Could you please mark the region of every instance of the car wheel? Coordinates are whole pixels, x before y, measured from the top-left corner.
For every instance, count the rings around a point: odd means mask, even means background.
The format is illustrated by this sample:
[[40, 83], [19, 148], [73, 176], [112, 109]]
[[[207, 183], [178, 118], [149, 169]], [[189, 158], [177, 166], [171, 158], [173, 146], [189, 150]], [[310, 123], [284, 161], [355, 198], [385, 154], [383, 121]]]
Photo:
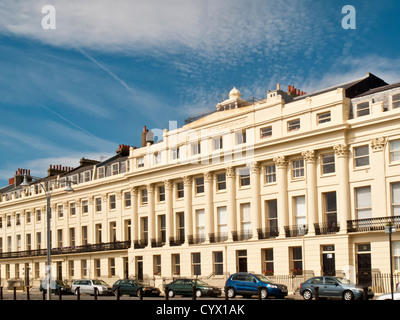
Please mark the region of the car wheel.
[[262, 289], [261, 290], [261, 299], [267, 299], [269, 295], [268, 289], [264, 288]]
[[202, 293], [200, 289], [197, 289], [195, 293], [197, 298], [201, 297], [202, 295]]
[[235, 291], [235, 289], [231, 287], [229, 288], [227, 288], [227, 292], [228, 298], [234, 298], [236, 294]]
[[352, 300], [354, 299], [354, 295], [352, 291], [345, 291], [343, 294], [343, 300]]
[[311, 300], [313, 298], [312, 293], [310, 290], [306, 290], [303, 292], [303, 296], [304, 300]]
[[168, 294], [168, 297], [173, 298], [175, 296], [175, 292], [174, 294], [173, 290], [169, 290], [167, 294]]

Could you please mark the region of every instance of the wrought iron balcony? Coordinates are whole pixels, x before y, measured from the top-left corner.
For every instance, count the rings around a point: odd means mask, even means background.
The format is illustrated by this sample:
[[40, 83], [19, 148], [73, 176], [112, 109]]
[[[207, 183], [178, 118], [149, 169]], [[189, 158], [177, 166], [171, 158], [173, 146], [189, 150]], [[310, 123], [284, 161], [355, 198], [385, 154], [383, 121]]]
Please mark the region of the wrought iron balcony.
[[220, 233], [210, 233], [209, 236], [210, 242], [213, 243], [223, 242], [227, 240], [228, 238], [228, 234], [227, 232], [224, 232]]
[[134, 243], [134, 249], [142, 249], [146, 247], [147, 247], [148, 243], [148, 239], [141, 239], [139, 240], [135, 240]]
[[198, 234], [194, 235], [189, 235], [188, 238], [188, 243], [191, 244], [197, 244], [205, 242], [206, 238], [206, 235], [204, 234]]
[[279, 229], [275, 227], [271, 228], [261, 228], [257, 229], [258, 237], [260, 239], [265, 239], [274, 238], [278, 236], [279, 236]]
[[356, 232], [377, 231], [383, 231], [386, 225], [390, 224], [396, 227], [396, 228], [400, 228], [400, 216], [391, 216], [387, 217], [383, 217], [352, 220], [347, 220], [347, 232]]
[[252, 231], [250, 230], [243, 230], [241, 231], [232, 231], [233, 240], [235, 241], [239, 241], [251, 239], [252, 237]]
[[150, 244], [151, 242], [151, 247], [161, 247], [165, 245], [165, 239], [164, 241], [161, 239], [151, 239]]
[[[120, 250], [128, 249], [131, 245], [131, 241], [118, 241], [116, 242], [102, 243], [68, 247], [54, 248], [51, 249], [51, 255], [59, 255], [80, 253], [91, 252], [103, 251]], [[47, 256], [47, 249], [38, 249], [36, 250], [30, 250], [10, 252], [4, 252], [0, 253], [0, 259], [15, 258], [29, 257], [38, 256]]]
[[181, 246], [185, 241], [186, 240], [182, 237], [176, 236], [178, 237], [171, 237], [169, 238], [170, 246]]
[[316, 235], [334, 234], [340, 231], [339, 223], [335, 222], [336, 223], [329, 222], [325, 222], [323, 223], [314, 223], [314, 227]]
[[290, 226], [284, 226], [285, 234], [286, 237], [292, 237], [303, 236], [307, 234], [308, 232], [308, 226], [306, 225], [294, 225]]

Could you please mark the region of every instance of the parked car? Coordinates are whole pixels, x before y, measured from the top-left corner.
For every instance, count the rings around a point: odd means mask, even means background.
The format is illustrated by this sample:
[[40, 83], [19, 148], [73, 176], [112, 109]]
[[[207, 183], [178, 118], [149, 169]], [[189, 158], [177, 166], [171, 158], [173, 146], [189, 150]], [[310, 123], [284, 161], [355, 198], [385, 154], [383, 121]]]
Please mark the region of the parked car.
[[279, 298], [283, 298], [288, 295], [288, 291], [287, 286], [280, 284], [276, 284], [272, 282], [269, 278], [265, 276], [260, 274], [242, 273], [235, 273], [228, 278], [225, 284], [225, 289], [229, 298], [233, 298], [237, 295], [241, 295], [244, 297], [249, 297], [253, 295], [257, 295], [260, 287], [261, 293], [261, 298], [265, 299], [272, 296]]
[[100, 295], [112, 295], [113, 293], [112, 289], [111, 288], [107, 283], [102, 280], [81, 279], [79, 280], [74, 281], [71, 287], [71, 290], [76, 296], [78, 291], [78, 287], [80, 291], [80, 294], [94, 294], [94, 290], [97, 289], [97, 294]]
[[188, 279], [178, 279], [166, 285], [165, 286], [165, 290], [169, 297], [173, 297], [176, 295], [191, 296], [193, 293], [193, 288], [195, 288], [196, 297], [209, 296], [217, 296], [221, 295], [221, 289], [217, 287], [209, 285], [205, 282], [200, 280]]
[[[61, 293], [64, 294], [71, 294], [71, 287], [66, 283], [62, 281], [58, 280], [51, 280], [50, 284], [51, 286], [51, 292], [54, 293], [58, 293], [60, 289], [61, 291]], [[39, 291], [47, 293], [47, 279], [43, 279], [45, 280], [42, 280], [39, 287]]]
[[147, 286], [143, 283], [135, 280], [129, 279], [124, 279], [116, 281], [113, 285], [112, 289], [115, 295], [117, 292], [118, 287], [120, 291], [120, 295], [122, 295], [139, 296], [140, 290], [144, 297], [145, 296], [159, 296], [160, 294], [160, 289], [152, 286]]
[[[311, 300], [315, 295], [315, 287], [318, 287], [318, 297], [329, 298], [348, 300], [359, 299], [363, 299], [364, 291], [363, 287], [355, 284], [351, 282], [345, 278], [329, 276], [320, 276], [316, 277], [313, 277], [304, 282], [300, 286], [300, 293], [305, 300]], [[369, 289], [367, 293], [367, 296], [369, 299], [374, 297], [373, 291]]]
[[[383, 294], [376, 298], [376, 300], [392, 300], [392, 296], [390, 291], [389, 293], [387, 293]], [[396, 289], [393, 293], [393, 300], [400, 300], [400, 288], [399, 284], [396, 285]]]

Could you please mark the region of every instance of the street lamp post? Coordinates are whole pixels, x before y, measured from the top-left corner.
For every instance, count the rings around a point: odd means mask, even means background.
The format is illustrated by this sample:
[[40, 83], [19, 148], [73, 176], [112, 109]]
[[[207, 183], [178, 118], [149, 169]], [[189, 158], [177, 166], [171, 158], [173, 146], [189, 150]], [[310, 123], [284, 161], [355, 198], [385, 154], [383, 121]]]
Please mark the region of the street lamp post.
[[[46, 280], [47, 300], [51, 300], [51, 226], [50, 222], [51, 218], [51, 199], [52, 189], [48, 180], [47, 183], [41, 178], [30, 176], [31, 179], [36, 180], [35, 182], [37, 182], [43, 190], [46, 196], [46, 202], [47, 206], [46, 210], [47, 236], [47, 255], [46, 276]], [[70, 184], [74, 181], [67, 180], [66, 182], [68, 186], [64, 191], [70, 193], [74, 191]], [[30, 185], [28, 181], [26, 174], [23, 181], [20, 185], [25, 188], [29, 187]], [[56, 179], [55, 183], [59, 183], [60, 181]]]
[[392, 253], [392, 233], [395, 232], [396, 232], [396, 228], [394, 227], [393, 223], [389, 222], [385, 227], [385, 232], [389, 234], [389, 246], [390, 264], [390, 276], [391, 294], [391, 299], [394, 300], [394, 283], [393, 278]]

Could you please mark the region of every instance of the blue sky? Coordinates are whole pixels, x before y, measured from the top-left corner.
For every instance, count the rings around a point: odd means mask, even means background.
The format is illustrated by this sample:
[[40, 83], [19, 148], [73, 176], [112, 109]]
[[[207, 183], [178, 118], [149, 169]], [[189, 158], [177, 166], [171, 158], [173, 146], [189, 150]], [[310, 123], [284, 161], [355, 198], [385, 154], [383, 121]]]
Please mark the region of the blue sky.
[[[139, 146], [142, 127], [167, 129], [170, 121], [177, 121], [180, 127], [187, 117], [213, 109], [221, 99], [225, 99], [234, 85], [240, 90], [243, 98], [264, 98], [268, 89], [275, 89], [277, 81], [285, 88], [289, 84], [308, 92], [355, 79], [370, 71], [389, 83], [400, 82], [400, 29], [398, 21], [400, 14], [400, 3], [395, 0], [372, 1], [340, 0], [311, 1], [225, 0], [204, 1], [196, 0], [157, 0], [135, 1], [73, 0], [63, 1], [45, 0], [1, 0], [0, 8], [0, 186], [6, 185], [17, 168], [30, 169], [33, 175], [44, 176], [49, 165], [77, 166], [81, 157], [96, 159], [113, 155], [119, 144]], [[56, 30], [42, 29], [42, 6], [52, 4], [56, 10]], [[353, 5], [356, 10], [356, 30], [342, 29], [342, 7], [346, 5]]]

